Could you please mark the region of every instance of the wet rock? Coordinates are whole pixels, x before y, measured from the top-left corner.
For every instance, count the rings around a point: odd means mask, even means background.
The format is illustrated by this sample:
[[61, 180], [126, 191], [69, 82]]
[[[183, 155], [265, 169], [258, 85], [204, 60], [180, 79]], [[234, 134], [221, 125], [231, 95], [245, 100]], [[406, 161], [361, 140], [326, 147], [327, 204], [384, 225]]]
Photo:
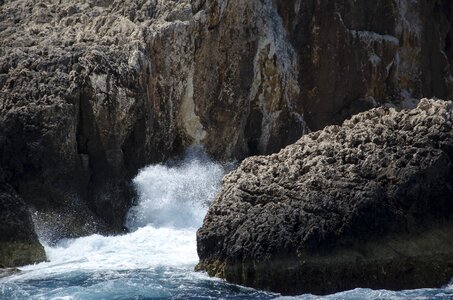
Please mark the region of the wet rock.
[[453, 109], [453, 102], [423, 99], [416, 109], [399, 111], [393, 109], [379, 108], [359, 114], [344, 122], [343, 126], [329, 126], [322, 130], [305, 135], [297, 142], [270, 156], [258, 156], [245, 159], [238, 168], [224, 178], [221, 190], [209, 209], [203, 225], [196, 234], [200, 262], [197, 268], [232, 282], [287, 294], [306, 293], [323, 294], [360, 287], [396, 289], [431, 287], [447, 284], [453, 275]]
[[34, 229], [30, 214], [25, 203], [17, 194], [12, 187], [7, 184], [0, 177], [0, 269], [0, 277], [6, 276], [13, 273], [13, 269], [1, 269], [3, 268], [26, 265], [46, 260], [44, 249], [40, 243]]
[[0, 268], [0, 278], [5, 277], [7, 277], [16, 274], [20, 272], [20, 270], [16, 268]]

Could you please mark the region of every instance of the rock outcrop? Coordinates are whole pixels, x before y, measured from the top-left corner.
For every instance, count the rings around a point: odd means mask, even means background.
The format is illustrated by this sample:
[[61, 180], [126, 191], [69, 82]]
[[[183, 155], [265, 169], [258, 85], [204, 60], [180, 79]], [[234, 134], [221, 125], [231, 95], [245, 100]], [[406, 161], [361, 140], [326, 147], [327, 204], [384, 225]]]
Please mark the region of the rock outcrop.
[[384, 103], [405, 106], [398, 99], [426, 96], [451, 97], [452, 27], [452, 6], [448, 0], [423, 1], [367, 1], [199, 0], [113, 0], [5, 0], [0, 3], [0, 163], [4, 168], [6, 180], [34, 211], [42, 233], [53, 226], [51, 240], [97, 232], [120, 232], [133, 195], [129, 182], [139, 169], [149, 163], [160, 162], [194, 144], [203, 145], [208, 153], [218, 159], [243, 158], [250, 155], [272, 153], [295, 141], [307, 132], [341, 121], [353, 114]]
[[[39, 262], [46, 259], [44, 249], [39, 242], [36, 234], [34, 230], [32, 221], [25, 203], [16, 193], [13, 188], [3, 181], [3, 174], [0, 167], [0, 258], [0, 277], [2, 277], [1, 269], [9, 267], [18, 266]], [[13, 270], [7, 270], [9, 274]]]
[[258, 156], [245, 159], [238, 168], [224, 178], [222, 187], [197, 234], [198, 251], [200, 262], [197, 268], [232, 282], [288, 294], [308, 292], [321, 294], [361, 287], [395, 289], [430, 287], [448, 283], [453, 274], [453, 102], [423, 99], [416, 109], [399, 111], [392, 108], [377, 108], [353, 117], [341, 126], [329, 126], [322, 130], [305, 135], [297, 142], [270, 156]]

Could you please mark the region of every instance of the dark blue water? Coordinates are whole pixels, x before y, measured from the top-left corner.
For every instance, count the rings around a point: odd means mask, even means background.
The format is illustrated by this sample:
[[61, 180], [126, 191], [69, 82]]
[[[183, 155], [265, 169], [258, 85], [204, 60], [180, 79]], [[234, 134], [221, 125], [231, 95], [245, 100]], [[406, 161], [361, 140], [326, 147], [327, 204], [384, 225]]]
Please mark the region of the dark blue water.
[[202, 274], [192, 272], [192, 267], [169, 267], [161, 266], [148, 269], [122, 270], [101, 270], [93, 271], [83, 270], [60, 273], [39, 275], [36, 273], [31, 276], [27, 275], [27, 271], [14, 277], [0, 280], [0, 299], [349, 299], [453, 299], [453, 290], [450, 286], [443, 289], [425, 289], [395, 292], [382, 290], [378, 291], [363, 289], [357, 289], [322, 297], [310, 295], [302, 295], [295, 297], [282, 297], [276, 294], [268, 293], [225, 283], [224, 281], [212, 279]]
[[200, 226], [210, 200], [214, 197], [225, 169], [203, 156], [190, 156], [178, 164], [151, 166], [141, 171], [134, 181], [139, 198], [136, 206], [131, 209], [127, 225], [132, 232], [126, 235], [107, 237], [97, 235], [62, 241], [56, 246], [45, 246], [48, 262], [21, 268], [21, 272], [12, 276], [0, 279], [0, 299], [179, 299], [359, 299], [453, 299], [453, 284], [440, 289], [425, 289], [406, 291], [375, 291], [367, 289], [358, 289], [323, 297], [308, 295], [301, 295], [297, 297], [287, 297], [230, 284], [192, 271], [198, 260], [195, 237], [196, 229]]

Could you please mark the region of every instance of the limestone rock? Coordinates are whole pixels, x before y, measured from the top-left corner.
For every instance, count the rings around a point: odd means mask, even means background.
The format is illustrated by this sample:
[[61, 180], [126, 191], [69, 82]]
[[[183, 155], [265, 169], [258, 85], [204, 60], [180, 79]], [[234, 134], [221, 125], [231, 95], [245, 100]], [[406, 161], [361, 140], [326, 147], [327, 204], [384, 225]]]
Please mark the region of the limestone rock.
[[168, 74], [163, 78], [152, 70], [160, 70], [156, 63], [151, 66], [151, 56], [163, 61], [164, 52], [177, 60], [178, 56], [163, 48], [161, 53], [151, 55], [156, 34], [167, 31], [176, 34], [175, 26], [184, 29], [183, 19], [191, 15], [189, 6], [186, 2], [164, 1], [18, 1], [3, 1], [0, 11], [0, 161], [5, 171], [5, 179], [36, 212], [37, 220], [46, 225], [54, 225], [52, 240], [97, 232], [118, 232], [123, 230], [123, 219], [133, 196], [129, 181], [139, 168], [152, 161], [160, 161], [176, 151], [176, 110], [172, 108], [169, 89], [160, 86], [153, 80], [160, 76], [159, 82], [164, 82], [173, 75]]
[[199, 269], [232, 282], [289, 294], [308, 292], [323, 294], [359, 287], [399, 289], [439, 286], [448, 283], [453, 273], [453, 103], [423, 99], [416, 109], [399, 111], [392, 108], [378, 108], [359, 114], [344, 122], [343, 126], [329, 126], [322, 130], [305, 135], [297, 142], [270, 156], [258, 156], [245, 159], [238, 169], [225, 176], [220, 192], [212, 204], [197, 235], [198, 254], [200, 258]]
[[129, 1], [83, 0], [6, 0], [0, 2], [0, 163], [5, 171], [6, 180], [36, 213], [41, 223], [55, 223], [59, 218], [66, 221], [52, 239], [96, 232], [122, 232], [124, 217], [134, 195], [129, 180], [146, 164], [160, 162], [194, 144], [203, 145], [209, 154], [218, 160], [240, 159], [255, 154], [270, 154], [295, 141], [307, 132], [338, 123], [355, 113], [387, 103], [401, 107], [409, 105], [411, 99], [425, 96], [452, 97], [452, 6], [448, 0], [319, 1], [249, 0], [133, 0]]

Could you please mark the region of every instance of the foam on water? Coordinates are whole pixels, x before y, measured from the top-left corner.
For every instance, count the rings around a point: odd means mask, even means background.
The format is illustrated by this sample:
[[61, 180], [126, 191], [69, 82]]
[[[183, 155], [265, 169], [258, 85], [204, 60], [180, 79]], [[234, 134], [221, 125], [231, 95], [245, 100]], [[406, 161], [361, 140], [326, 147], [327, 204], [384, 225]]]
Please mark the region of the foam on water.
[[76, 270], [92, 271], [107, 270], [120, 270], [143, 269], [161, 266], [183, 267], [195, 265], [198, 259], [196, 251], [195, 232], [191, 230], [164, 228], [155, 228], [151, 226], [145, 226], [128, 235], [107, 237], [96, 235], [62, 241], [55, 247], [45, 246], [46, 252], [49, 262], [23, 267], [22, 271], [27, 271], [21, 276], [30, 278], [37, 276], [43, 276]]
[[[191, 149], [182, 160], [171, 161], [167, 164], [152, 165], [140, 171], [133, 182], [138, 194], [136, 205], [132, 207], [128, 215], [127, 226], [133, 231], [129, 234], [118, 236], [106, 236], [95, 235], [75, 239], [63, 240], [54, 247], [46, 246], [46, 252], [49, 262], [23, 268], [24, 271], [36, 271], [42, 274], [63, 272], [73, 270], [122, 270], [148, 268], [162, 265], [169, 266], [181, 266], [194, 265], [198, 260], [195, 237], [196, 230], [200, 225], [210, 202], [214, 197], [224, 173], [224, 167], [212, 161], [199, 149]], [[36, 272], [28, 272], [28, 276], [34, 276]]]

